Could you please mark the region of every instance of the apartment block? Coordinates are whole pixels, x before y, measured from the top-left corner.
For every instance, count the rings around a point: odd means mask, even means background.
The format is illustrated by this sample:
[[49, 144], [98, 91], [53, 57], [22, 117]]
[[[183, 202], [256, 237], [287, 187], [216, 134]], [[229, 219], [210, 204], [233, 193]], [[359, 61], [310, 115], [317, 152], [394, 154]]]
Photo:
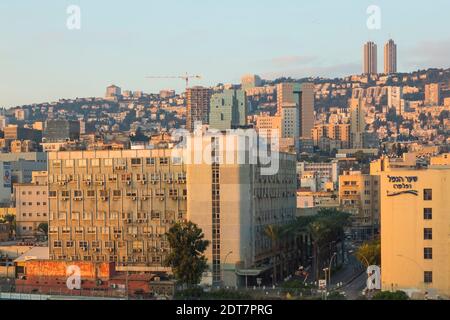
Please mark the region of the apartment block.
[[339, 178], [339, 196], [340, 206], [342, 210], [351, 214], [352, 224], [351, 230], [353, 239], [357, 241], [362, 241], [372, 239], [379, 229], [380, 209], [380, 192], [379, 177], [375, 175], [370, 175], [357, 171], [348, 171], [343, 173]]
[[42, 235], [39, 230], [39, 225], [42, 223], [48, 223], [48, 195], [47, 176], [45, 172], [44, 176], [35, 175], [31, 183], [25, 184], [15, 184], [13, 188], [13, 193], [16, 210], [16, 235], [20, 238], [34, 238], [40, 235]]

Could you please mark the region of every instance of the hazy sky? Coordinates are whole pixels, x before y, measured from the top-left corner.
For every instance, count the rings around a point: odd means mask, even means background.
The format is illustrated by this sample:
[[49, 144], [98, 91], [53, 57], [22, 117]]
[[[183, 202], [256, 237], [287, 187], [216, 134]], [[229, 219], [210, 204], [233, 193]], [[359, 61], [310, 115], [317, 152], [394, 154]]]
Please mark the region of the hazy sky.
[[[372, 40], [378, 44], [379, 70], [382, 71], [383, 45], [391, 37], [397, 42], [399, 49], [399, 71], [410, 71], [430, 67], [449, 67], [450, 39], [448, 20], [450, 0], [421, 1], [417, 0], [347, 0], [343, 1], [329, 0], [303, 1], [299, 0], [117, 0], [0, 0], [0, 106], [9, 107], [28, 103], [52, 101], [61, 98], [103, 96], [106, 86], [113, 83], [126, 89], [156, 92], [164, 88], [184, 89], [184, 81], [144, 79], [146, 75], [178, 75], [186, 72], [203, 75], [203, 79], [194, 84], [212, 85], [218, 83], [238, 82], [242, 74], [255, 73], [267, 78], [284, 75], [296, 77], [313, 76], [338, 76], [361, 73], [362, 46], [365, 41]], [[69, 5], [78, 5], [81, 10], [81, 30], [67, 30], [66, 23], [68, 16], [66, 10]], [[378, 5], [381, 9], [381, 30], [369, 30], [366, 25], [368, 17], [366, 11], [369, 5]]]

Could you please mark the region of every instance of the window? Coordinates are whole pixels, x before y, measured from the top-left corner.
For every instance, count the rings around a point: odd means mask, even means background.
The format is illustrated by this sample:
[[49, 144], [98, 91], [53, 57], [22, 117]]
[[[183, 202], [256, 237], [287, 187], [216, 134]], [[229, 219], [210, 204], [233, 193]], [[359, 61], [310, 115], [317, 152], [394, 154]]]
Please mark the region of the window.
[[60, 241], [54, 241], [53, 245], [55, 249], [56, 248], [61, 248], [62, 246], [62, 242]]
[[424, 248], [424, 259], [427, 260], [432, 260], [433, 258], [433, 249], [431, 248]]
[[57, 194], [57, 192], [55, 191], [49, 191], [49, 197], [52, 198], [56, 198]]
[[155, 165], [155, 158], [146, 158], [146, 164], [149, 165]]
[[424, 231], [424, 240], [432, 240], [433, 238], [433, 230], [430, 228], [425, 228]]
[[424, 211], [424, 220], [432, 220], [433, 216], [432, 212], [432, 208], [425, 208]]
[[121, 190], [113, 190], [113, 197], [121, 197], [122, 193]]
[[141, 165], [141, 159], [139, 158], [132, 158], [131, 160], [131, 164], [134, 165]]
[[95, 190], [88, 190], [87, 193], [87, 197], [93, 198], [94, 196], [95, 198]]
[[161, 165], [168, 165], [169, 163], [169, 158], [165, 157], [161, 157], [163, 158], [160, 158], [159, 163]]
[[424, 189], [424, 201], [432, 201], [432, 189]]
[[424, 282], [425, 284], [429, 284], [433, 283], [433, 272], [429, 271], [425, 271], [424, 274]]

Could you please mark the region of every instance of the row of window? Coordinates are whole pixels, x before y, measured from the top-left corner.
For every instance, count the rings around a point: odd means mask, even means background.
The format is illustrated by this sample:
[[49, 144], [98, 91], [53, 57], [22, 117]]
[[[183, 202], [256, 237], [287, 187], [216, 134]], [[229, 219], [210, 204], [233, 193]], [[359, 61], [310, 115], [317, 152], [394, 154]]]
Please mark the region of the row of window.
[[[22, 202], [22, 206], [33, 206], [33, 202]], [[36, 203], [37, 206], [41, 206], [42, 203], [42, 206], [46, 206], [47, 204], [47, 202], [36, 202]]]
[[[33, 195], [33, 192], [31, 191], [25, 192], [27, 191], [23, 191], [22, 190], [21, 195]], [[37, 191], [36, 190], [35, 195], [41, 195], [41, 191]], [[46, 195], [46, 191], [42, 191], [42, 195]]]
[[[35, 213], [37, 217], [46, 217], [47, 215], [47, 213], [45, 212], [42, 213], [38, 212], [36, 213]], [[31, 213], [22, 213], [22, 217], [32, 217], [33, 215], [33, 213], [29, 212]]]
[[[138, 193], [137, 190], [124, 192], [121, 190], [112, 190], [112, 194], [110, 190], [87, 190], [85, 193], [86, 197], [91, 198], [95, 198], [97, 195], [101, 197], [108, 197], [111, 195], [114, 197], [120, 197], [123, 195], [127, 197], [138, 197]], [[182, 195], [183, 197], [187, 197], [187, 189], [180, 190], [178, 189], [150, 189], [139, 192], [141, 197], [150, 197], [154, 195], [156, 197], [163, 197], [167, 195], [170, 197]], [[83, 190], [75, 190], [72, 192], [69, 190], [64, 190], [60, 192], [60, 196], [64, 198], [69, 198], [72, 194], [74, 198], [83, 198]], [[49, 191], [49, 198], [56, 198], [58, 193], [57, 191]], [[43, 205], [46, 205], [45, 201]]]
[[[149, 166], [158, 164], [161, 165], [169, 165], [169, 163], [176, 165], [181, 165], [183, 162], [181, 157], [153, 157], [151, 158], [131, 158], [130, 162], [132, 166], [138, 166], [144, 164]], [[127, 162], [127, 158], [121, 158], [117, 159], [77, 159], [77, 166], [80, 168], [84, 168], [88, 166], [88, 163], [92, 167], [100, 167], [101, 163], [106, 167], [112, 167], [113, 165], [117, 167], [125, 166], [126, 168]], [[52, 160], [53, 167], [61, 167], [62, 161], [64, 161], [64, 166], [67, 168], [73, 168], [75, 165], [75, 160]]]

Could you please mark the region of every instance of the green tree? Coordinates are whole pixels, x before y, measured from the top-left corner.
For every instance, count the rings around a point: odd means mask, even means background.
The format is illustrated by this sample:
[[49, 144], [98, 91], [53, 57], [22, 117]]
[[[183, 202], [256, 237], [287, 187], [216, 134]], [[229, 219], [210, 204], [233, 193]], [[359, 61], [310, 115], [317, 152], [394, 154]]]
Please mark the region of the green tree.
[[[302, 217], [298, 218], [292, 225], [287, 227], [289, 231], [298, 234], [305, 233], [309, 234], [312, 242], [314, 262], [313, 267], [318, 278], [320, 268], [325, 257], [330, 256], [333, 244], [337, 244], [339, 242], [343, 243], [345, 237], [344, 232], [345, 228], [350, 224], [350, 214], [334, 209], [321, 209], [318, 214], [314, 216]], [[340, 251], [344, 250], [343, 245]]]
[[405, 292], [401, 291], [393, 292], [384, 291], [386, 292], [380, 292], [374, 295], [375, 296], [371, 299], [374, 300], [392, 300], [399, 301], [410, 300], [408, 296]]
[[279, 244], [282, 233], [282, 229], [280, 227], [273, 225], [269, 225], [264, 229], [264, 233], [271, 241], [272, 250], [273, 258], [273, 275], [272, 277], [273, 285], [275, 285], [277, 281], [277, 268], [279, 248]]
[[4, 221], [9, 225], [10, 235], [8, 236], [13, 237], [14, 234], [16, 229], [16, 219], [15, 215], [8, 214], [4, 216]]
[[40, 223], [38, 227], [38, 231], [39, 231], [44, 235], [46, 236], [44, 237], [48, 237], [48, 230], [49, 228], [48, 223]]
[[359, 247], [356, 253], [356, 256], [359, 261], [364, 265], [368, 263], [371, 265], [381, 265], [381, 242], [380, 240], [377, 240], [373, 241], [364, 243], [361, 247]]
[[166, 261], [166, 265], [171, 267], [178, 282], [184, 286], [191, 287], [200, 284], [202, 274], [208, 269], [207, 260], [204, 253], [209, 245], [209, 241], [205, 240], [203, 232], [197, 225], [191, 222], [176, 223], [169, 231], [167, 234], [168, 241], [171, 248], [171, 252]]

